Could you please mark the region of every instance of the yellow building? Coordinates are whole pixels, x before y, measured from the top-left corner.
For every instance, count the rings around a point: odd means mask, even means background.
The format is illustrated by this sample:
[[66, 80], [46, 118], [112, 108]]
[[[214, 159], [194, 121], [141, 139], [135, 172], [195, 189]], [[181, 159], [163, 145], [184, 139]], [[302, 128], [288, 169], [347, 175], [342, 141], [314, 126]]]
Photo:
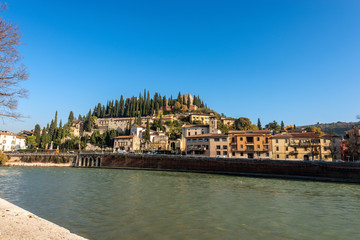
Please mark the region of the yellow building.
[[207, 114], [191, 114], [189, 118], [190, 123], [194, 123], [209, 124], [210, 120], [211, 117], [215, 117], [214, 116]]
[[267, 130], [255, 130], [253, 131], [250, 130], [246, 131], [230, 131], [228, 132], [230, 144], [229, 157], [234, 158], [239, 158], [270, 159], [271, 157], [271, 143], [270, 139], [271, 135], [271, 132]]
[[319, 135], [312, 132], [307, 132], [305, 133], [287, 133], [279, 134], [272, 136], [271, 140], [272, 146], [272, 153], [273, 159], [282, 160], [320, 160], [331, 161], [334, 159], [340, 159], [340, 139], [338, 136], [326, 134]]

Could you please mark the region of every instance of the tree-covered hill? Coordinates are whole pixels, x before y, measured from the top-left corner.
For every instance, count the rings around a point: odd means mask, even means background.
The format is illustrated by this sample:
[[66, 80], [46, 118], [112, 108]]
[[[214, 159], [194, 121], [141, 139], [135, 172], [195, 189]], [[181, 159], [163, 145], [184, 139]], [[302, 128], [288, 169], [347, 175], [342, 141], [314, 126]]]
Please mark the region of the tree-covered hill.
[[350, 129], [354, 126], [360, 125], [360, 121], [358, 122], [339, 122], [341, 121], [334, 123], [320, 123], [312, 125], [301, 126], [300, 128], [307, 128], [312, 126], [319, 127], [323, 132], [328, 133], [336, 134], [340, 136], [345, 136], [345, 131], [349, 130]]

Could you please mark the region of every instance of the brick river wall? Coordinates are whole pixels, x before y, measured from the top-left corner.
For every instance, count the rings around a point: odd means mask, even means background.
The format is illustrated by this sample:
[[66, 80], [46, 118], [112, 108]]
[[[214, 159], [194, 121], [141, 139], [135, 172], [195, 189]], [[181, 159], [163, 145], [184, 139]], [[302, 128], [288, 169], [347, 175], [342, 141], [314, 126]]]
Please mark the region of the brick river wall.
[[360, 182], [360, 164], [356, 163], [336, 163], [328, 162], [296, 161], [263, 160], [243, 159], [207, 158], [198, 158], [182, 156], [143, 155], [130, 155], [111, 154], [102, 156], [101, 167], [110, 168], [130, 168], [143, 169], [164, 170], [201, 172], [231, 174], [242, 175], [263, 176], [278, 177], [297, 178], [354, 182]]

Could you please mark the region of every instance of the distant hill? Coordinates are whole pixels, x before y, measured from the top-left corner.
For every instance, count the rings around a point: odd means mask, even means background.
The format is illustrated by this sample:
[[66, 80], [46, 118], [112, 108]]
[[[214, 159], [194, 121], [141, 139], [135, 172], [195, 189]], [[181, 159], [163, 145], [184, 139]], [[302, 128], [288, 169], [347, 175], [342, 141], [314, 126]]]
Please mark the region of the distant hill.
[[302, 126], [299, 128], [306, 128], [311, 126], [320, 127], [323, 132], [328, 133], [336, 134], [340, 136], [345, 136], [345, 131], [349, 130], [350, 129], [354, 126], [360, 125], [360, 121], [358, 122], [339, 122], [341, 121], [334, 123], [323, 123], [311, 125]]

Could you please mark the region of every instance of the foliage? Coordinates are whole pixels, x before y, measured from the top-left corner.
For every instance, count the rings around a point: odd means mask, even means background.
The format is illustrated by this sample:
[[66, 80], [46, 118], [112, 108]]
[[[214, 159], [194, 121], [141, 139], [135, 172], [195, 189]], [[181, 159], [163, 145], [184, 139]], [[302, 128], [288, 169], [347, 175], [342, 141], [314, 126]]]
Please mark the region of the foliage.
[[[99, 103], [95, 106], [91, 114], [99, 118], [124, 117], [154, 116], [154, 114], [158, 115], [160, 112], [160, 108], [168, 106], [175, 108], [171, 112], [187, 111], [190, 107], [190, 96], [186, 99], [184, 95], [179, 94], [177, 99], [173, 99], [171, 95], [170, 99], [165, 97], [156, 92], [151, 99], [150, 94], [145, 88], [143, 95], [140, 92], [138, 97], [132, 97], [124, 99], [124, 98], [121, 94], [120, 100], [107, 101], [106, 106]], [[193, 96], [193, 105], [195, 105], [199, 108], [206, 108], [203, 102], [199, 96]], [[185, 104], [186, 108], [182, 106]]]
[[6, 154], [1, 152], [0, 153], [0, 165], [1, 165], [7, 162], [8, 158]]
[[324, 134], [321, 130], [321, 128], [313, 126], [312, 126], [307, 129], [307, 130], [311, 132], [313, 132], [317, 134]]
[[240, 118], [235, 120], [235, 126], [237, 130], [251, 130], [252, 124], [249, 118], [241, 117]]
[[274, 130], [277, 131], [281, 129], [280, 125], [274, 120], [275, 121], [268, 123], [270, 124], [265, 125], [265, 129], [266, 128], [270, 130]]
[[36, 136], [30, 136], [26, 137], [26, 141], [25, 139], [26, 145], [27, 145], [29, 146], [30, 144], [31, 148], [34, 148], [38, 146], [38, 144], [36, 140]]
[[[0, 15], [0, 116], [4, 117], [15, 118], [22, 117], [19, 113], [15, 112], [17, 108], [19, 98], [27, 97], [27, 91], [20, 87], [20, 82], [28, 79], [28, 75], [24, 65], [20, 64], [21, 55], [19, 55], [18, 46], [22, 44], [20, 41], [21, 35], [17, 26], [7, 21]], [[0, 3], [0, 14], [7, 8], [6, 4]]]

